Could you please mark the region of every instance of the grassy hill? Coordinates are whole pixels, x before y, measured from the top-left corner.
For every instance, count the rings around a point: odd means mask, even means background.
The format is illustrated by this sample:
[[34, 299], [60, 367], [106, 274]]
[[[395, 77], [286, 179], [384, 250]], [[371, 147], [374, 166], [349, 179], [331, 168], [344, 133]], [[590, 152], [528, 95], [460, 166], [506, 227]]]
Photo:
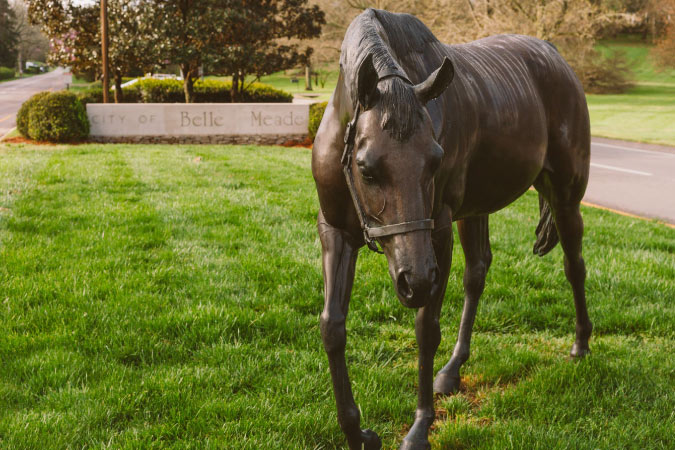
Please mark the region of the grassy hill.
[[593, 135], [614, 138], [675, 146], [675, 69], [658, 70], [649, 54], [650, 46], [640, 42], [624, 40], [603, 42], [598, 48], [604, 55], [613, 52], [623, 52], [631, 69], [635, 86], [626, 93], [618, 95], [587, 95]]

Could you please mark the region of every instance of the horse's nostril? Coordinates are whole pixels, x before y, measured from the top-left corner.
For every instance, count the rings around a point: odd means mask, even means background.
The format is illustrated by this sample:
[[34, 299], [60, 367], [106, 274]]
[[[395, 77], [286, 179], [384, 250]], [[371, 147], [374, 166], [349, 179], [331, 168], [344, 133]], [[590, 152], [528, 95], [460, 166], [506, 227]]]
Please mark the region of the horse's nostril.
[[413, 293], [410, 285], [409, 272], [403, 271], [398, 274], [397, 280], [397, 290], [400, 295], [408, 299], [412, 297]]

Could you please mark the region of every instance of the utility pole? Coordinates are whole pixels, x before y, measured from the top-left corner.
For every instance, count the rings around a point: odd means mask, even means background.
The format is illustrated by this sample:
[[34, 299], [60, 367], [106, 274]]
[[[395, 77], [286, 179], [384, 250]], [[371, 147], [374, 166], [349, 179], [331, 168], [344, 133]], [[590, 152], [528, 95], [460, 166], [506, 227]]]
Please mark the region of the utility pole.
[[107, 0], [101, 0], [100, 9], [101, 35], [102, 63], [102, 73], [103, 77], [102, 81], [103, 95], [103, 103], [109, 103], [109, 82], [108, 49], [108, 28], [107, 5]]

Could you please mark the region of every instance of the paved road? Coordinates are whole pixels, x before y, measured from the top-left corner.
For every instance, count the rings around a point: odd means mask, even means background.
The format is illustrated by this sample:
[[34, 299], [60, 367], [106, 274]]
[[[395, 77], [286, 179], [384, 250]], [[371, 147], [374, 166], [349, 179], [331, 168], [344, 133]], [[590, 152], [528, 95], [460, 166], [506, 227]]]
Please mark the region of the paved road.
[[64, 69], [59, 68], [51, 72], [26, 78], [0, 83], [0, 138], [16, 126], [16, 113], [23, 102], [29, 98], [34, 94], [41, 91], [50, 90], [54, 91], [64, 89], [67, 83], [72, 83], [71, 75], [67, 73]]
[[675, 148], [641, 144], [597, 138], [594, 138], [592, 144], [590, 178], [584, 201], [590, 203], [645, 217], [654, 218], [675, 225]]

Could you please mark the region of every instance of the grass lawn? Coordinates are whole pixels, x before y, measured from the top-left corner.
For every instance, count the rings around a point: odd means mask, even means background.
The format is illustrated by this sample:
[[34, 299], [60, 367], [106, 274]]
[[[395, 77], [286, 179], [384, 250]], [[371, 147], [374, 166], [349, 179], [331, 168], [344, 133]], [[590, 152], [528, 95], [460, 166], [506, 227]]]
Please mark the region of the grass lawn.
[[675, 69], [657, 70], [649, 54], [650, 46], [639, 42], [625, 41], [609, 41], [598, 47], [603, 54], [619, 51], [624, 53], [632, 71], [635, 86], [626, 93], [618, 95], [587, 95], [587, 99], [591, 118], [592, 135], [628, 140], [654, 143], [675, 146], [675, 83]]
[[[319, 245], [315, 228], [317, 202], [310, 171], [310, 151], [275, 147], [86, 145], [72, 146], [0, 145], [0, 448], [122, 447], [127, 448], [341, 449], [346, 443], [337, 423], [330, 378], [318, 327], [323, 295]], [[595, 330], [589, 357], [578, 363], [566, 359], [574, 334], [574, 310], [570, 289], [564, 277], [560, 247], [542, 259], [531, 255], [538, 212], [536, 195], [531, 192], [491, 219], [494, 260], [477, 318], [471, 358], [465, 366], [461, 393], [436, 401], [440, 417], [432, 435], [433, 448], [519, 448], [564, 449], [672, 448], [675, 428], [675, 229], [584, 207], [588, 303]], [[364, 424], [382, 435], [386, 448], [394, 448], [412, 422], [416, 397], [416, 350], [412, 313], [396, 301], [383, 257], [364, 251], [360, 257], [349, 320], [348, 361]], [[450, 358], [461, 310], [463, 258], [457, 247], [442, 320], [444, 336], [436, 363], [437, 370]]]

